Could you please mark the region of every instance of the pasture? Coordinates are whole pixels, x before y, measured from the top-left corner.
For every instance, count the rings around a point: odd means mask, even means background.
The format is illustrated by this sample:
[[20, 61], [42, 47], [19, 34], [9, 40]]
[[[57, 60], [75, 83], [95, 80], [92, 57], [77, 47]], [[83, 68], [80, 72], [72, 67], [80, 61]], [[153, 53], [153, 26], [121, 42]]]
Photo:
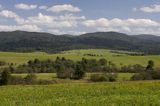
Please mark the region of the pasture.
[[138, 82], [126, 82], [104, 83], [72, 83], [62, 84], [46, 85], [42, 86], [38, 85], [32, 86], [31, 85], [27, 86], [20, 85], [12, 86], [1, 86], [0, 89], [0, 105], [3, 106], [159, 106], [160, 102], [159, 98], [160, 96], [160, 82], [158, 81], [140, 81]]
[[[37, 79], [48, 80], [55, 81], [55, 84], [47, 85], [14, 85], [0, 86], [0, 106], [158, 106], [160, 103], [159, 99], [160, 95], [160, 81], [130, 81], [130, 79], [135, 73], [118, 73], [117, 82], [100, 82], [94, 83], [89, 80], [90, 76], [96, 73], [87, 73], [83, 79], [79, 80], [62, 79], [58, 79], [55, 73], [36, 73]], [[132, 56], [125, 54], [113, 53], [109, 50], [99, 49], [89, 49], [87, 50], [76, 50], [66, 51], [56, 54], [49, 54], [41, 52], [25, 53], [1, 52], [0, 53], [0, 60], [9, 63], [13, 63], [17, 65], [23, 64], [30, 60], [37, 58], [41, 60], [50, 59], [56, 59], [57, 56], [62, 57], [76, 61], [81, 59], [84, 57], [88, 59], [97, 59], [104, 58], [114, 63], [118, 66], [125, 65], [140, 64], [146, 67], [148, 60], [153, 60], [156, 67], [160, 66], [160, 55], [136, 56]], [[24, 74], [11, 74], [14, 76], [19, 76], [24, 77], [28, 74], [22, 73]]]
[[[147, 64], [148, 60], [153, 60], [155, 62], [155, 66], [157, 67], [160, 66], [160, 55], [156, 55], [138, 56], [130, 56], [130, 55], [114, 53], [110, 52], [110, 50], [102, 49], [90, 49], [86, 50], [75, 50], [65, 51], [60, 53], [54, 54], [50, 54], [42, 52], [24, 53], [5, 52], [0, 52], [0, 59], [1, 61], [5, 61], [9, 63], [14, 63], [16, 65], [23, 64], [27, 62], [28, 60], [32, 60], [36, 58], [41, 59], [39, 60], [52, 59], [54, 60], [57, 56], [61, 57], [65, 57], [65, 58], [77, 61], [78, 60], [82, 59], [84, 57], [88, 59], [97, 59], [104, 58], [108, 60], [109, 61], [111, 61], [117, 65], [117, 66], [126, 65], [140, 64], [144, 66]], [[86, 54], [92, 54], [96, 56], [91, 56]]]

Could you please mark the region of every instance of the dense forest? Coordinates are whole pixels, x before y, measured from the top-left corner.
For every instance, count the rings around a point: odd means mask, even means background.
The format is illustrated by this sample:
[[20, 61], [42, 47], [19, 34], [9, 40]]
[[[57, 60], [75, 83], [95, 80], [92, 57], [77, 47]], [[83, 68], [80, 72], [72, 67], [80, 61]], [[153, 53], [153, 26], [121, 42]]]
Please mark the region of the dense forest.
[[60, 36], [47, 33], [30, 32], [20, 31], [14, 31], [12, 32], [0, 32], [0, 50], [3, 51], [11, 51], [22, 52], [39, 51], [43, 51], [47, 52], [54, 53], [65, 50], [77, 49], [96, 48], [108, 49], [117, 50], [137, 51], [144, 52], [142, 53], [149, 54], [160, 54], [160, 37], [152, 35], [133, 35], [133, 36], [121, 33], [113, 32], [103, 32], [89, 33], [78, 36], [74, 36], [62, 35]]

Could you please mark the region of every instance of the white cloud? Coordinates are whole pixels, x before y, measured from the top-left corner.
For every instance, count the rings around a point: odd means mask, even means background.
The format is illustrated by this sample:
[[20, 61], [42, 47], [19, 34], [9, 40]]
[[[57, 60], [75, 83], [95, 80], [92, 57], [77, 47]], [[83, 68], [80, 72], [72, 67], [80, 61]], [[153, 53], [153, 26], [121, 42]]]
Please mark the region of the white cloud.
[[124, 20], [116, 18], [109, 20], [105, 18], [99, 18], [101, 19], [91, 20], [87, 20], [83, 22], [84, 25], [88, 27], [104, 27], [111, 26], [115, 27], [126, 26], [131, 26], [131, 27], [135, 26], [136, 28], [136, 26], [140, 27], [138, 26], [144, 27], [159, 26], [160, 23], [157, 22], [150, 19], [132, 19], [132, 18]]
[[0, 15], [1, 17], [10, 18], [14, 19], [18, 24], [24, 23], [25, 20], [19, 16], [14, 12], [7, 10], [2, 10], [1, 12], [0, 10]]
[[48, 8], [49, 7], [42, 5], [44, 6], [39, 6], [39, 9], [44, 9], [44, 10]]
[[52, 28], [69, 28], [76, 27], [79, 21], [85, 20], [85, 17], [84, 16], [80, 16], [80, 17], [72, 15], [73, 14], [69, 14], [58, 16], [53, 16], [45, 15], [41, 13], [39, 13], [38, 15], [39, 16], [29, 17], [25, 20], [23, 24], [33, 24], [47, 27]]
[[17, 18], [19, 16], [17, 14], [11, 11], [5, 10], [1, 11], [0, 12], [0, 16], [1, 16], [8, 18]]
[[115, 31], [122, 32], [130, 34], [141, 34], [145, 33], [146, 35], [146, 33], [151, 34], [160, 34], [160, 29], [159, 31], [160, 26], [160, 22], [149, 19], [135, 19], [131, 18], [127, 19], [123, 19], [115, 18], [110, 20], [106, 18], [99, 18], [101, 19], [91, 20], [84, 20], [86, 21], [82, 22], [82, 25], [86, 26], [86, 27], [91, 29], [93, 32], [93, 30], [96, 31]]
[[57, 13], [66, 11], [71, 12], [80, 12], [81, 10], [77, 7], [75, 7], [70, 4], [66, 4], [62, 5], [55, 5], [49, 8], [48, 7], [48, 11], [54, 12]]
[[49, 29], [48, 32], [58, 35], [66, 34], [75, 35], [79, 35], [87, 33], [85, 32], [81, 31], [83, 32], [77, 31], [61, 31], [57, 29]]
[[84, 23], [83, 24], [88, 27], [93, 27], [104, 26], [108, 26], [109, 24], [109, 20], [105, 18], [99, 18], [101, 19], [93, 20], [88, 20], [84, 21]]
[[17, 4], [14, 6], [18, 9], [29, 10], [36, 9], [37, 7], [37, 5], [34, 5], [30, 4], [32, 5], [22, 3], [21, 4]]
[[147, 7], [144, 7], [140, 8], [141, 11], [151, 13], [156, 13], [160, 12], [160, 5], [155, 4]]
[[30, 31], [41, 31], [41, 29], [35, 25], [0, 25], [0, 31], [13, 31], [17, 30]]

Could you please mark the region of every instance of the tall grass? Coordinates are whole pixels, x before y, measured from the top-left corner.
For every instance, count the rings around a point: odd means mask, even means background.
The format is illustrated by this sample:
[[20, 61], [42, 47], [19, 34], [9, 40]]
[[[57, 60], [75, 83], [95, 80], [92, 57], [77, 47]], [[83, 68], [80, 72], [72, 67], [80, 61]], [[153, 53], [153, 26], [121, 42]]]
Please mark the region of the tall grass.
[[6, 86], [0, 87], [0, 105], [3, 106], [159, 106], [160, 102], [159, 98], [160, 96], [160, 82], [158, 81], [156, 82], [149, 81], [145, 82], [134, 82], [112, 83], [95, 83], [83, 84], [85, 83], [77, 84], [58, 84], [46, 86]]

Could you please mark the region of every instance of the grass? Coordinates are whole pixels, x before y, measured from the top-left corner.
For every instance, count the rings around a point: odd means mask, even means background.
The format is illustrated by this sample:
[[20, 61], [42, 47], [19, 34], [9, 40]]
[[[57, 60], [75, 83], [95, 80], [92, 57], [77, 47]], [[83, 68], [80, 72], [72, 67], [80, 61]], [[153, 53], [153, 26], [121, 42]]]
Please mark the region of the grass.
[[160, 102], [159, 98], [160, 96], [160, 82], [158, 81], [149, 81], [143, 82], [139, 81], [141, 82], [127, 82], [105, 83], [81, 83], [59, 84], [43, 86], [36, 85], [38, 86], [4, 86], [0, 87], [0, 105], [3, 106], [105, 106], [155, 106], [159, 106]]
[[[26, 53], [22, 53], [6, 52], [0, 52], [0, 60], [5, 61], [9, 63], [13, 63], [17, 65], [20, 64], [26, 63], [28, 60], [32, 60], [36, 58], [41, 59], [39, 60], [50, 59], [54, 60], [57, 56], [61, 57], [65, 57], [65, 58], [74, 60], [76, 61], [82, 59], [83, 57], [91, 59], [91, 58], [94, 59], [106, 58], [108, 60], [113, 62], [118, 66], [123, 65], [127, 65], [140, 64], [144, 66], [147, 64], [148, 60], [153, 60], [155, 62], [155, 66], [157, 67], [160, 66], [159, 59], [160, 61], [160, 56], [158, 55], [139, 56], [131, 56], [123, 54], [112, 53], [108, 50], [102, 49], [90, 49], [86, 50], [75, 50], [67, 51], [56, 54], [49, 54], [41, 52]], [[100, 56], [84, 56], [84, 54], [95, 54]], [[120, 56], [117, 56], [118, 55]]]

